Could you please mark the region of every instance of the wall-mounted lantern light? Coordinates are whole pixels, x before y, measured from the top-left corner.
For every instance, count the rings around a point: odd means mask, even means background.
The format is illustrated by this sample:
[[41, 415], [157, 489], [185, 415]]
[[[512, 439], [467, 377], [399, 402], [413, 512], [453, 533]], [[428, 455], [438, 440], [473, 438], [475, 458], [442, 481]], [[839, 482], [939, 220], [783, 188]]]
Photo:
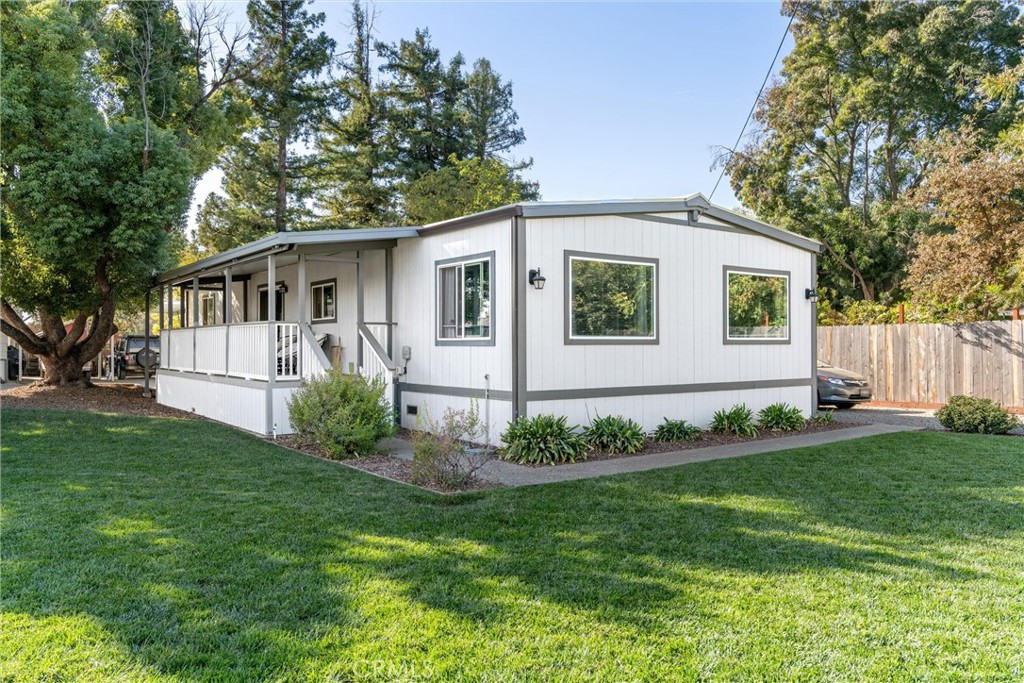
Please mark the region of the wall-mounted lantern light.
[[818, 296], [816, 290], [808, 288], [809, 289], [805, 289], [805, 298], [809, 301], [813, 303], [817, 302]]
[[546, 278], [541, 273], [540, 269], [530, 269], [528, 283], [538, 290], [542, 290], [546, 282]]

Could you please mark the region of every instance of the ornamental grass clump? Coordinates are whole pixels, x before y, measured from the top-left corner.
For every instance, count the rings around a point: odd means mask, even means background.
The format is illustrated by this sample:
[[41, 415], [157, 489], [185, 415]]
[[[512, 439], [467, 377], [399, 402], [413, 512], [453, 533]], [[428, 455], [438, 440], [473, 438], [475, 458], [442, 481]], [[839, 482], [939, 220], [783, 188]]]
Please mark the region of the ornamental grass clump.
[[756, 437], [758, 432], [754, 422], [752, 411], [744, 404], [738, 404], [728, 410], [722, 409], [715, 412], [710, 427], [711, 431], [719, 433], [729, 433], [743, 437]]
[[552, 464], [571, 463], [587, 458], [588, 445], [576, 432], [576, 427], [568, 426], [566, 418], [543, 414], [532, 417], [520, 417], [510, 422], [501, 437], [506, 446], [502, 454], [502, 459], [522, 464]]
[[663, 421], [656, 429], [652, 435], [655, 441], [663, 442], [686, 441], [692, 441], [700, 438], [702, 430], [698, 427], [689, 423], [685, 420], [671, 420], [665, 417]]
[[646, 442], [646, 436], [640, 425], [630, 419], [619, 416], [596, 417], [588, 428], [584, 429], [583, 438], [591, 448], [614, 454], [632, 454], [643, 450]]
[[803, 415], [798, 408], [781, 402], [768, 405], [758, 413], [758, 423], [761, 428], [772, 431], [795, 431], [803, 429], [806, 425]]

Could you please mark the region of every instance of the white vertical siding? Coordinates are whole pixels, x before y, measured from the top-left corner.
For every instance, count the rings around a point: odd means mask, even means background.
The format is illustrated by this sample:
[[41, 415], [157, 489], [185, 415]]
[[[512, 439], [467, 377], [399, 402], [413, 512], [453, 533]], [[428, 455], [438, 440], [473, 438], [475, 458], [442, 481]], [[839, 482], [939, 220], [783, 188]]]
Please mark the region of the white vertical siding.
[[188, 412], [193, 412], [217, 421], [261, 434], [266, 434], [266, 398], [265, 385], [255, 383], [248, 385], [236, 382], [217, 382], [185, 373], [159, 372], [157, 397], [160, 404]]
[[[812, 283], [812, 254], [761, 236], [612, 216], [591, 216], [527, 220], [527, 267], [541, 269], [547, 279], [545, 290], [527, 292], [527, 391], [539, 391], [801, 379], [812, 379], [812, 307], [802, 294]], [[564, 252], [568, 250], [658, 259], [658, 345], [565, 345], [565, 291]], [[724, 316], [723, 269], [725, 265], [790, 272], [790, 344], [727, 344], [723, 343]], [[813, 390], [805, 387], [681, 395], [659, 395], [579, 400], [531, 402], [529, 413], [554, 412], [568, 415], [572, 421], [586, 422], [589, 414], [625, 414], [653, 428], [665, 415], [705, 422], [714, 409], [745, 400], [752, 408], [773, 395], [809, 413], [813, 410]]]
[[[408, 374], [401, 379], [406, 383], [484, 390], [484, 375], [490, 375], [491, 389], [497, 391], [511, 391], [512, 342], [511, 337], [511, 219], [505, 219], [492, 223], [439, 233], [421, 238], [400, 240], [395, 253], [395, 353], [401, 366], [400, 353], [403, 346], [411, 347], [412, 358], [408, 365]], [[492, 324], [495, 343], [489, 346], [440, 346], [435, 343], [437, 313], [435, 273], [435, 261], [495, 251], [494, 270], [492, 277]]]

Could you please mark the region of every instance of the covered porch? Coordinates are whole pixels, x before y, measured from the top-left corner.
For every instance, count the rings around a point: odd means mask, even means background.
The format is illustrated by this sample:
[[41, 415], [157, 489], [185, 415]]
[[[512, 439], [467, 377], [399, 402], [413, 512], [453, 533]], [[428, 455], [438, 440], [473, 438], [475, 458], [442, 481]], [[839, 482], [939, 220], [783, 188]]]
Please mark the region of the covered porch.
[[414, 228], [287, 232], [169, 271], [158, 278], [156, 290], [160, 324], [159, 402], [262, 434], [290, 434], [287, 400], [302, 382], [332, 370], [384, 379], [392, 403], [396, 365], [393, 361], [394, 318], [393, 251], [399, 238], [417, 235]]

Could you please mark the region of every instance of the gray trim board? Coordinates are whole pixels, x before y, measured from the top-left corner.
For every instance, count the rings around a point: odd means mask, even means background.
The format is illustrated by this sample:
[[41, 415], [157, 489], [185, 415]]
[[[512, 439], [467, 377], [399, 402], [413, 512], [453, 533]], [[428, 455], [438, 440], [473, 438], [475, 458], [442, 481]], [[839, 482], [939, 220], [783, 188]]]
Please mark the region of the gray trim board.
[[759, 389], [811, 386], [815, 380], [806, 378], [794, 378], [775, 380], [759, 380], [663, 385], [625, 386], [621, 387], [602, 387], [560, 390], [544, 390], [528, 392], [527, 399], [531, 402], [554, 400], [564, 400], [673, 394], [703, 393], [721, 391], [737, 391]]
[[[661, 297], [660, 278], [660, 259], [652, 257], [628, 256], [571, 250], [564, 250], [563, 255], [564, 296], [563, 317], [563, 341], [565, 346], [581, 345], [658, 345], [660, 341], [661, 322], [660, 317], [660, 301]], [[655, 269], [654, 285], [654, 338], [638, 337], [634, 338], [622, 337], [573, 337], [571, 327], [572, 290], [571, 269], [571, 262], [573, 258], [588, 260], [609, 261], [617, 261], [647, 265], [653, 265]]]
[[[481, 388], [463, 387], [454, 387], [434, 385], [416, 384], [400, 382], [396, 384], [398, 385], [402, 394], [409, 393], [414, 393], [485, 399], [485, 390]], [[513, 391], [499, 391], [491, 390], [487, 395], [491, 400], [506, 401], [513, 401]]]
[[755, 234], [750, 231], [731, 226], [697, 222], [687, 219], [678, 219], [648, 214], [617, 214], [618, 217], [647, 222], [651, 222], [689, 227], [737, 234], [748, 235]]
[[[433, 268], [434, 288], [434, 304], [435, 308], [433, 320], [434, 346], [494, 346], [497, 333], [496, 325], [497, 319], [496, 293], [497, 287], [496, 266], [496, 250], [443, 259], [435, 260]], [[453, 264], [476, 262], [485, 260], [489, 261], [490, 293], [491, 314], [490, 335], [488, 339], [476, 338], [439, 338], [441, 309], [439, 281], [439, 268]]]
[[[170, 369], [158, 369], [157, 376], [163, 375], [180, 377], [198, 381], [262, 389], [268, 384], [267, 380], [257, 379], [248, 379], [232, 376], [210, 374]], [[303, 385], [303, 380], [279, 380], [274, 383], [274, 388], [297, 388]]]
[[[724, 345], [786, 345], [792, 343], [792, 304], [793, 300], [792, 283], [792, 275], [790, 271], [774, 270], [737, 266], [723, 265], [723, 295], [722, 300], [723, 310], [722, 337]], [[787, 301], [787, 334], [785, 338], [754, 337], [744, 338], [729, 338], [729, 320], [728, 277], [729, 273], [782, 277], [786, 277]]]
[[760, 235], [786, 243], [790, 245], [816, 254], [822, 252], [822, 245], [816, 241], [754, 219], [749, 218], [715, 205], [708, 205], [704, 212], [707, 216], [751, 231]]
[[[811, 325], [811, 376], [816, 388], [817, 366], [817, 300], [810, 305]], [[811, 277], [812, 289], [817, 292], [817, 256], [816, 254], [811, 257]], [[815, 394], [815, 403], [812, 407], [812, 412], [817, 409], [817, 397]]]
[[512, 218], [512, 281], [513, 303], [512, 330], [512, 419], [527, 415], [528, 353], [527, 318], [526, 304], [528, 289], [528, 266], [526, 262], [526, 220], [519, 216]]

